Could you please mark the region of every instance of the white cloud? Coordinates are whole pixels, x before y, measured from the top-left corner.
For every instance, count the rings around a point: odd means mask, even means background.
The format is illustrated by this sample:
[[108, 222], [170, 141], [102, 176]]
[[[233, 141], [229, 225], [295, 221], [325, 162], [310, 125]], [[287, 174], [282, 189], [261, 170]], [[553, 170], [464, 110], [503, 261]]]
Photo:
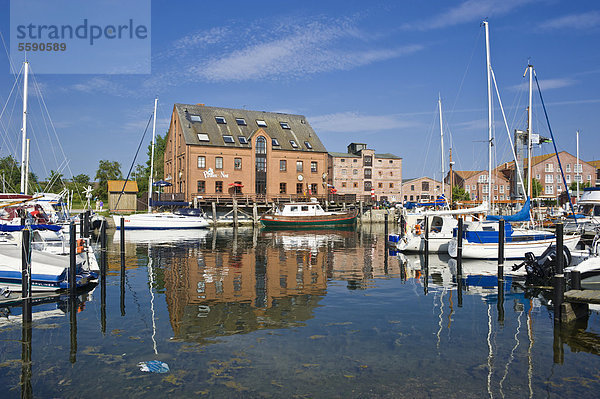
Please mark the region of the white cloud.
[[430, 18], [413, 23], [406, 23], [400, 28], [411, 30], [422, 30], [422, 31], [453, 26], [463, 23], [481, 20], [488, 17], [504, 15], [515, 9], [536, 0], [506, 0], [502, 1], [488, 0], [467, 0], [457, 6]]
[[349, 133], [360, 132], [370, 132], [384, 130], [407, 128], [419, 126], [416, 122], [401, 119], [398, 115], [366, 115], [355, 112], [341, 112], [336, 113], [310, 117], [308, 118], [313, 128], [319, 132]]
[[[543, 90], [549, 90], [562, 88], [572, 86], [578, 83], [578, 81], [570, 78], [556, 78], [558, 79], [553, 79], [539, 80], [540, 88]], [[508, 89], [515, 90], [528, 90], [529, 84], [527, 81], [518, 85], [512, 86]], [[534, 90], [537, 90], [537, 87], [534, 81]]]
[[600, 25], [600, 12], [596, 11], [589, 12], [578, 14], [572, 14], [548, 20], [539, 24], [539, 27], [543, 29], [589, 29]]
[[82, 92], [95, 94], [99, 93], [122, 97], [126, 97], [135, 96], [136, 92], [132, 90], [125, 88], [125, 86], [105, 78], [95, 77], [84, 82], [70, 86], [71, 89]]

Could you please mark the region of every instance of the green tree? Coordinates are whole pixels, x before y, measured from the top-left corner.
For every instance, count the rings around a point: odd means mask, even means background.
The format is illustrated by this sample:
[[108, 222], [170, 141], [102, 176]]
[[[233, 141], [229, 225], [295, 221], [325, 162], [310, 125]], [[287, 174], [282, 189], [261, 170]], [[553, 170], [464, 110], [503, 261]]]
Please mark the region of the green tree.
[[118, 180], [123, 179], [120, 163], [116, 161], [100, 160], [98, 169], [95, 176], [95, 180], [97, 180], [99, 184], [97, 188], [94, 191], [94, 195], [106, 201], [107, 199], [107, 182], [110, 180]]
[[537, 178], [532, 178], [532, 198], [536, 198], [541, 194], [542, 190], [542, 185], [539, 180], [535, 179]]
[[60, 192], [63, 188], [65, 186], [63, 180], [63, 175], [57, 171], [51, 170], [50, 172], [50, 176], [48, 179], [46, 186], [44, 190], [48, 192]]
[[135, 166], [133, 173], [134, 173], [134, 179], [136, 180], [138, 187], [138, 197], [141, 197], [142, 193], [147, 192], [148, 190], [149, 175], [149, 171], [148, 167], [140, 164]]
[[[590, 182], [580, 182], [579, 185], [580, 194], [582, 190], [583, 192], [583, 188], [590, 187]], [[569, 187], [569, 190], [572, 192], [576, 192], [577, 190], [577, 182], [572, 182]]]
[[[166, 140], [168, 132], [163, 136], [157, 135], [155, 140], [154, 163], [154, 172], [153, 181], [164, 180], [164, 155], [166, 147]], [[148, 177], [149, 173], [152, 147], [150, 143], [147, 150], [148, 160], [146, 163], [148, 170], [146, 174]]]
[[8, 156], [0, 159], [0, 169], [1, 181], [0, 180], [1, 188], [5, 192], [18, 192], [20, 188], [20, 166], [14, 157]]
[[470, 196], [469, 192], [462, 188], [455, 185], [452, 189], [452, 198], [453, 202], [462, 201], [467, 201], [471, 199]]

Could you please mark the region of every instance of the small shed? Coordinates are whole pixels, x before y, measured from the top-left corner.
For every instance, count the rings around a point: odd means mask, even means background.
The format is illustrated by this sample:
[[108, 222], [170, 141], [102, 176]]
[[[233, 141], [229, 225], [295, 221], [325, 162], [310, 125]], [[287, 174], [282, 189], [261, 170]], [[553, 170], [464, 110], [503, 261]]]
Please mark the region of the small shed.
[[108, 204], [110, 212], [135, 212], [137, 199], [138, 187], [136, 181], [127, 181], [126, 183], [122, 180], [108, 180]]

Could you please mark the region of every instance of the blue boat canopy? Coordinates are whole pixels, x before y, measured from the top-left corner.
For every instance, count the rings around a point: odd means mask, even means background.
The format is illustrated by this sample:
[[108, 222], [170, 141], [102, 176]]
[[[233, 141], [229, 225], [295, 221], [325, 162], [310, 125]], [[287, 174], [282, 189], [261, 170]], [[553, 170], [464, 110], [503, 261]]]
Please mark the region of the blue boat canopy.
[[60, 231], [62, 227], [57, 225], [37, 224], [33, 224], [29, 226], [20, 225], [16, 225], [0, 224], [0, 232], [14, 232], [22, 230], [26, 227], [30, 227], [33, 230], [48, 230], [56, 232]]
[[521, 210], [513, 215], [488, 215], [485, 220], [498, 220], [503, 219], [506, 221], [530, 221], [530, 198], [528, 197]]

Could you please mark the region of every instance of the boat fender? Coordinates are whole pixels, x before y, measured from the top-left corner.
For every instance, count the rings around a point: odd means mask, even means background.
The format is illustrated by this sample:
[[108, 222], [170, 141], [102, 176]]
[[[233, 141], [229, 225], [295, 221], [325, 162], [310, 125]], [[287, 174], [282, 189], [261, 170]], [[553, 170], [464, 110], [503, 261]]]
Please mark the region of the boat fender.
[[418, 224], [416, 224], [414, 228], [416, 236], [417, 235], [421, 235], [422, 231], [421, 230], [421, 226]]
[[82, 239], [78, 239], [77, 242], [77, 246], [76, 253], [79, 254], [84, 252], [84, 240]]

